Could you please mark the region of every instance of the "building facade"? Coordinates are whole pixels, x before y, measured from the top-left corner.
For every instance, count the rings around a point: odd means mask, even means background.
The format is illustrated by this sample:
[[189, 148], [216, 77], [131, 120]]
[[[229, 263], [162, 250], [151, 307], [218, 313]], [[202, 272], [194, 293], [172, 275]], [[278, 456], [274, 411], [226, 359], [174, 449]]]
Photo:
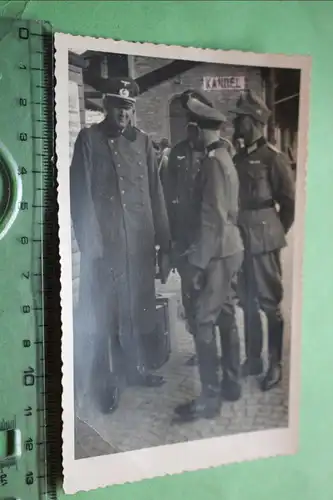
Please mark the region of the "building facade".
[[[184, 134], [184, 114], [178, 105], [177, 98], [182, 92], [190, 88], [198, 90], [205, 94], [226, 117], [227, 121], [222, 131], [223, 135], [230, 139], [232, 134], [232, 116], [229, 112], [230, 108], [234, 106], [242, 89], [229, 88], [209, 90], [204, 90], [204, 78], [209, 77], [228, 80], [239, 77], [243, 79], [246, 88], [251, 87], [258, 95], [264, 96], [264, 87], [260, 69], [256, 68], [203, 63], [190, 69], [151, 88], [138, 97], [136, 108], [136, 120], [137, 126], [151, 135], [154, 140], [159, 140], [164, 137], [168, 139], [173, 144], [182, 138]], [[166, 64], [170, 61], [141, 57], [133, 57], [133, 77], [138, 78], [154, 70], [160, 65]]]
[[[250, 88], [265, 100], [272, 111], [272, 117], [265, 133], [269, 140], [286, 153], [290, 150], [295, 158], [297, 152], [298, 109], [299, 73], [280, 73], [276, 70], [219, 64], [169, 60], [164, 59], [101, 53], [88, 51], [81, 55], [70, 52], [69, 63], [70, 88], [69, 93], [70, 121], [70, 157], [72, 154], [74, 143], [80, 128], [100, 122], [104, 118], [102, 98], [98, 88], [98, 77], [106, 78], [114, 76], [130, 76], [138, 81], [140, 92], [136, 105], [135, 124], [157, 142], [166, 137], [173, 146], [185, 137], [185, 113], [180, 105], [179, 98], [182, 92], [190, 88], [198, 90], [205, 94], [226, 117], [227, 121], [221, 130], [221, 135], [230, 140], [233, 132], [232, 121], [233, 115], [228, 111], [234, 107], [241, 91]], [[72, 237], [73, 295], [74, 303], [77, 303], [78, 296], [80, 257], [73, 233]]]

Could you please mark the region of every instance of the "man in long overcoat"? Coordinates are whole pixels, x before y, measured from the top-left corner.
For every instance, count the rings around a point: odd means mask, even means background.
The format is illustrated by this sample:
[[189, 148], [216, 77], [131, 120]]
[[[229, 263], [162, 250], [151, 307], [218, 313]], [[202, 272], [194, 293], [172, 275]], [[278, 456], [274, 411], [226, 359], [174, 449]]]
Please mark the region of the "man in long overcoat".
[[[182, 96], [183, 105], [188, 114], [189, 121], [195, 124], [205, 153], [196, 172], [189, 172], [188, 185], [182, 181], [175, 190], [174, 195], [176, 202], [181, 189], [184, 205], [172, 218], [171, 226], [175, 223], [172, 234], [175, 239], [177, 266], [180, 273], [187, 317], [194, 340], [201, 384], [201, 394], [197, 399], [178, 406], [175, 411], [180, 419], [186, 421], [201, 418], [213, 418], [220, 414], [221, 402], [221, 394], [227, 400], [237, 400], [241, 394], [241, 388], [239, 382], [240, 362], [239, 355], [239, 337], [235, 319], [232, 288], [232, 283], [240, 268], [243, 256], [243, 246], [237, 225], [238, 203], [238, 182], [237, 173], [230, 156], [220, 135], [220, 127], [225, 118], [211, 103], [199, 93], [194, 91], [186, 91]], [[218, 353], [215, 332], [216, 323], [219, 327], [223, 354], [222, 361], [223, 378], [221, 387], [218, 374]], [[177, 215], [184, 211], [181, 228], [176, 221]], [[188, 176], [186, 170], [179, 175]]]
[[264, 102], [254, 92], [248, 91], [240, 97], [235, 108], [231, 111], [237, 115], [234, 121], [234, 138], [244, 140], [244, 146], [234, 158], [240, 181], [240, 203], [239, 224], [243, 238], [245, 253], [244, 263], [239, 281], [240, 287], [240, 296], [244, 310], [246, 358], [243, 368], [244, 376], [261, 374], [263, 370], [262, 353], [262, 339], [263, 335], [260, 308], [266, 315], [268, 323], [269, 367], [261, 383], [261, 389], [266, 392], [280, 382], [282, 373], [281, 368], [284, 324], [281, 309], [281, 303], [283, 296], [283, 288], [280, 257], [281, 249], [286, 246], [286, 236], [294, 221], [295, 191], [292, 170], [286, 157], [263, 137], [263, 127], [267, 122], [270, 112]]
[[120, 375], [125, 375], [127, 383], [136, 385], [159, 386], [164, 382], [163, 378], [148, 372], [145, 363], [145, 353], [147, 341], [154, 334], [156, 325], [156, 311], [155, 296], [156, 246], [160, 247], [161, 254], [166, 256], [170, 248], [169, 227], [163, 193], [159, 177], [156, 157], [151, 141], [145, 133], [131, 125], [138, 87], [131, 78], [115, 78], [101, 81], [100, 87], [104, 95], [105, 118], [102, 122], [81, 130], [77, 138], [70, 170], [71, 212], [75, 234], [81, 254], [80, 294], [76, 333], [77, 343], [88, 330], [92, 359], [86, 351], [86, 367], [91, 376], [90, 392], [105, 412], [112, 412], [118, 406]]

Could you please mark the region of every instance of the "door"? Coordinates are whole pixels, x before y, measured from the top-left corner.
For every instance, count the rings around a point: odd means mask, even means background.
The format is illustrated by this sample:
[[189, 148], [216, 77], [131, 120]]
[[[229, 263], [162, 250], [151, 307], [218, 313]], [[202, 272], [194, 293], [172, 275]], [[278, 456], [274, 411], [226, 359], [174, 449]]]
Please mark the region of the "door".
[[186, 112], [182, 106], [179, 94], [171, 99], [169, 106], [169, 115], [170, 135], [171, 145], [173, 146], [177, 143], [186, 138], [186, 127], [187, 121], [186, 116]]

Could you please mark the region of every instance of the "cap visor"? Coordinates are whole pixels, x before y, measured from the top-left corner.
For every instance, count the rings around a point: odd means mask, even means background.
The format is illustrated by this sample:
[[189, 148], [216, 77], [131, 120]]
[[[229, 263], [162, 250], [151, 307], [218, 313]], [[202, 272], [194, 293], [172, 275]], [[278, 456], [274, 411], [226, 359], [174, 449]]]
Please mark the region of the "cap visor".
[[219, 122], [223, 122], [227, 121], [226, 117], [218, 110], [200, 102], [200, 101], [194, 98], [189, 98], [187, 105], [188, 110], [193, 114], [197, 116], [201, 119], [205, 119], [214, 121]]
[[136, 101], [136, 99], [134, 98], [122, 96], [118, 94], [106, 93], [104, 93], [104, 97], [109, 97], [117, 99], [128, 102], [135, 103]]

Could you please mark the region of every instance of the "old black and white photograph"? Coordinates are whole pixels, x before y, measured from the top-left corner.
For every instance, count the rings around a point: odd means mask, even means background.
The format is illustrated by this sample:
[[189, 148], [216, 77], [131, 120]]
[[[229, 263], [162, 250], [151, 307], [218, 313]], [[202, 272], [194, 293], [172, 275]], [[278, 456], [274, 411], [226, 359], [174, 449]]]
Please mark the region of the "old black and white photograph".
[[307, 143], [308, 80], [309, 66], [306, 57], [247, 53], [130, 43], [57, 34], [56, 77], [57, 152], [62, 300], [63, 420], [64, 473], [71, 491], [86, 489], [240, 461], [296, 452], [298, 437], [301, 277]]

